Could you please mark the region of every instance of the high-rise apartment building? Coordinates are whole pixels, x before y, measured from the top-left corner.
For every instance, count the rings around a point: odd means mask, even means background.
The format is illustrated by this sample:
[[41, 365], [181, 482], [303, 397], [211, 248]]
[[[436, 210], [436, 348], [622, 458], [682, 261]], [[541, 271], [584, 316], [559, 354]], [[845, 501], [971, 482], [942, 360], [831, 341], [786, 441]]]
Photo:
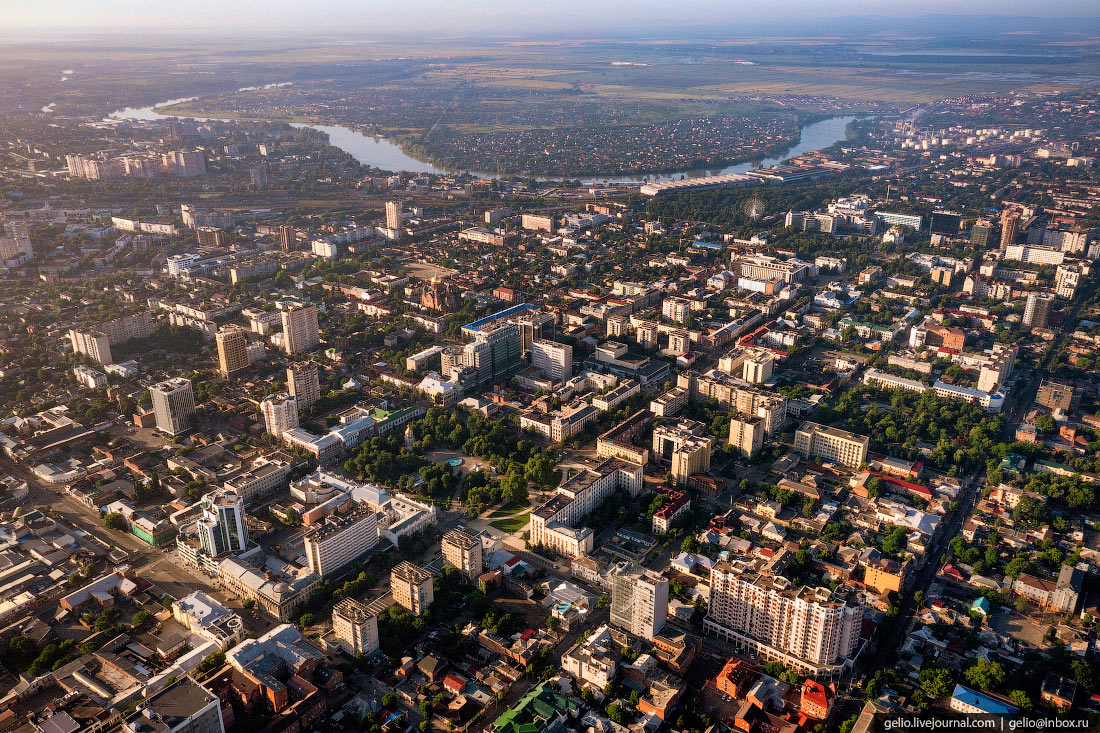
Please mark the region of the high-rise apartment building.
[[402, 212], [404, 205], [403, 201], [396, 200], [386, 202], [385, 208], [386, 216], [386, 228], [393, 230], [397, 230], [401, 228], [402, 224]]
[[319, 376], [317, 363], [312, 362], [291, 363], [287, 368], [287, 382], [290, 395], [295, 398], [300, 409], [306, 409], [316, 403], [320, 397]]
[[295, 250], [297, 246], [297, 240], [295, 228], [289, 225], [284, 224], [279, 227], [280, 246], [282, 250], [287, 252]]
[[342, 514], [335, 514], [327, 517], [308, 531], [303, 541], [309, 569], [320, 577], [324, 577], [356, 560], [376, 545], [379, 539], [378, 514], [367, 506]]
[[100, 331], [70, 329], [69, 336], [74, 352], [84, 354], [97, 363], [106, 365], [114, 363], [109, 338], [106, 334]]
[[354, 598], [344, 598], [333, 607], [332, 622], [334, 635], [342, 649], [350, 655], [369, 654], [379, 648], [379, 640], [377, 614], [369, 606]]
[[869, 438], [839, 429], [810, 422], [805, 422], [796, 431], [794, 441], [794, 450], [806, 457], [823, 459], [854, 468], [858, 467], [868, 459]]
[[311, 350], [319, 345], [319, 328], [316, 304], [292, 301], [280, 301], [279, 306], [283, 331], [283, 343], [284, 351], [289, 354], [303, 353]]
[[471, 578], [476, 579], [483, 573], [483, 550], [480, 540], [476, 537], [464, 531], [455, 529], [447, 532], [442, 538], [441, 544], [443, 557], [446, 564], [456, 568]]
[[610, 619], [611, 623], [639, 637], [652, 639], [667, 621], [669, 583], [668, 579], [653, 571], [634, 565], [622, 565], [610, 570], [611, 594]]
[[992, 231], [992, 225], [989, 221], [979, 220], [971, 227], [970, 234], [970, 242], [974, 247], [982, 249], [988, 247], [990, 238]]
[[686, 419], [680, 419], [674, 423], [660, 425], [654, 430], [652, 442], [652, 456], [657, 463], [667, 463], [674, 482], [678, 485], [685, 485], [690, 475], [707, 471], [710, 467], [712, 439], [706, 436], [706, 427], [702, 422]]
[[1000, 246], [1002, 253], [1010, 246], [1015, 245], [1019, 230], [1021, 217], [1019, 212], [1011, 209], [1002, 211], [1000, 221], [1001, 225]]
[[421, 615], [432, 603], [434, 599], [433, 578], [430, 572], [407, 561], [403, 561], [391, 568], [391, 594], [396, 602], [415, 616]]
[[266, 432], [280, 439], [285, 432], [296, 429], [299, 425], [297, 400], [293, 397], [284, 393], [267, 396], [261, 403], [260, 407], [265, 423]]
[[532, 342], [531, 351], [531, 364], [536, 368], [547, 378], [557, 381], [567, 381], [572, 375], [572, 346], [546, 340], [539, 339]]
[[153, 406], [157, 429], [172, 436], [186, 432], [192, 428], [195, 411], [195, 404], [191, 380], [177, 377], [168, 379], [151, 386], [149, 390]]
[[218, 557], [227, 553], [242, 552], [248, 547], [248, 534], [243, 499], [233, 491], [220, 489], [203, 496], [200, 502], [201, 515], [197, 523], [198, 536], [203, 552], [212, 557]]
[[857, 650], [864, 613], [864, 598], [844, 585], [833, 591], [823, 587], [795, 586], [784, 577], [760, 567], [762, 561], [751, 562], [717, 562], [711, 573], [711, 598], [703, 630], [736, 645], [740, 649], [756, 653], [762, 661], [778, 661], [799, 673], [811, 676], [837, 677], [841, 674]]
[[1047, 328], [1051, 311], [1056, 297], [1049, 293], [1033, 291], [1028, 294], [1022, 320], [1022, 326], [1029, 328]]
[[3, 224], [3, 236], [0, 236], [0, 261], [17, 265], [33, 259], [34, 253], [26, 223], [18, 221], [11, 221]]
[[734, 446], [743, 456], [751, 458], [761, 450], [765, 431], [763, 418], [758, 418], [738, 415], [734, 415], [731, 420], [728, 441], [729, 445]]
[[219, 362], [219, 369], [223, 376], [229, 378], [233, 377], [247, 369], [250, 364], [248, 353], [248, 341], [244, 330], [238, 326], [228, 326], [219, 330], [216, 336], [216, 340]]

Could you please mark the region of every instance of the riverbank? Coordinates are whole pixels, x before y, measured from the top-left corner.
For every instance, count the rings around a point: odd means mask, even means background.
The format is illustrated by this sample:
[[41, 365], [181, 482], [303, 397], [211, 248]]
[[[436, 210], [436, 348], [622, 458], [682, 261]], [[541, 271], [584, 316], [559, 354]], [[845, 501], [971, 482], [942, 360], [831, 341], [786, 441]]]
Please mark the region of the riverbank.
[[[196, 98], [173, 99], [146, 108], [127, 108], [110, 113], [113, 118], [143, 120], [148, 121], [176, 117], [201, 121], [229, 121], [284, 122], [295, 127], [308, 127], [328, 135], [330, 144], [355, 158], [361, 164], [385, 171], [439, 174], [466, 174], [494, 179], [499, 175], [493, 171], [449, 167], [407, 138], [401, 137], [390, 139], [363, 132], [355, 126], [327, 125], [311, 116], [281, 119], [257, 118], [238, 115], [223, 117], [205, 117], [188, 114], [186, 104]], [[565, 176], [546, 176], [530, 172], [508, 172], [502, 167], [500, 174], [535, 178], [541, 181], [579, 181], [583, 183], [638, 183], [644, 181], [672, 180], [687, 176], [743, 173], [754, 168], [772, 166], [801, 154], [826, 148], [848, 139], [849, 124], [857, 118], [853, 116], [825, 117], [813, 114], [799, 128], [798, 133], [788, 141], [775, 143], [747, 158], [715, 162], [712, 166], [660, 171], [605, 173], [598, 172], [578, 173]]]

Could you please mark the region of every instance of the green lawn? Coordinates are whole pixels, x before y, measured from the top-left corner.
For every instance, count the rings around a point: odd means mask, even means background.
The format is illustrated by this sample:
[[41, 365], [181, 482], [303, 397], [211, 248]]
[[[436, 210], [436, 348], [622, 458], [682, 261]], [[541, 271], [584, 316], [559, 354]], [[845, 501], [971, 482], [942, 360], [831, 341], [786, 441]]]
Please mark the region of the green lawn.
[[529, 522], [529, 511], [518, 516], [508, 519], [504, 519], [493, 522], [490, 522], [491, 526], [509, 534], [515, 533], [523, 528]]
[[512, 501], [492, 511], [489, 515], [490, 518], [496, 518], [510, 516], [528, 507], [527, 503]]

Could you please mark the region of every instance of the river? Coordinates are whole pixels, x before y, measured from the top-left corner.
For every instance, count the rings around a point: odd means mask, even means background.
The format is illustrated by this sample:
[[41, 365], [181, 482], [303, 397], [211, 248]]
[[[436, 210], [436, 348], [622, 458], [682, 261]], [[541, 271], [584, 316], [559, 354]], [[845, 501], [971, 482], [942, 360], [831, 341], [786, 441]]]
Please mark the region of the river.
[[[836, 116], [805, 125], [802, 129], [799, 142], [775, 157], [732, 165], [718, 170], [690, 170], [658, 174], [640, 174], [625, 177], [595, 176], [580, 178], [584, 183], [625, 183], [629, 182], [671, 180], [686, 176], [712, 175], [730, 173], [743, 173], [754, 168], [772, 166], [801, 154], [822, 149], [846, 139], [847, 125], [856, 118], [852, 116]], [[481, 171], [448, 171], [410, 156], [396, 144], [384, 138], [365, 134], [344, 126], [292, 123], [296, 127], [308, 127], [327, 134], [331, 145], [349, 154], [362, 164], [384, 170], [420, 173], [466, 173], [495, 178], [495, 174]], [[150, 121], [174, 117], [157, 112], [157, 108], [192, 100], [193, 97], [165, 101], [148, 107], [121, 109], [111, 113], [110, 118]], [[221, 118], [185, 117], [198, 121], [230, 121]]]

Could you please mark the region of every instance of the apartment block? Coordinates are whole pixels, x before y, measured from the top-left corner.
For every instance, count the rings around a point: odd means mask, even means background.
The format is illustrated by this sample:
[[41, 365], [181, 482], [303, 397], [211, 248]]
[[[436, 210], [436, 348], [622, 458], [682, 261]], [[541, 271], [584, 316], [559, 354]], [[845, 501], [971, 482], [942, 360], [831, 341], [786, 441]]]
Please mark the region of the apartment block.
[[839, 429], [810, 422], [805, 422], [796, 431], [794, 441], [794, 450], [806, 457], [822, 459], [855, 468], [866, 462], [870, 438]]
[[336, 514], [327, 517], [308, 531], [303, 541], [309, 569], [321, 577], [328, 575], [356, 560], [378, 544], [379, 534], [377, 513], [369, 508], [357, 508], [345, 514]]
[[444, 560], [446, 564], [456, 568], [474, 580], [483, 573], [483, 550], [480, 540], [467, 532], [458, 529], [449, 531], [442, 537], [441, 546]]
[[402, 561], [392, 568], [390, 577], [391, 593], [396, 602], [415, 616], [421, 615], [432, 603], [434, 599], [433, 578], [430, 572], [407, 561]]
[[666, 623], [667, 617], [669, 584], [668, 579], [653, 571], [629, 563], [613, 568], [609, 573], [611, 585], [611, 596], [610, 619], [611, 623], [637, 636], [651, 640]]

